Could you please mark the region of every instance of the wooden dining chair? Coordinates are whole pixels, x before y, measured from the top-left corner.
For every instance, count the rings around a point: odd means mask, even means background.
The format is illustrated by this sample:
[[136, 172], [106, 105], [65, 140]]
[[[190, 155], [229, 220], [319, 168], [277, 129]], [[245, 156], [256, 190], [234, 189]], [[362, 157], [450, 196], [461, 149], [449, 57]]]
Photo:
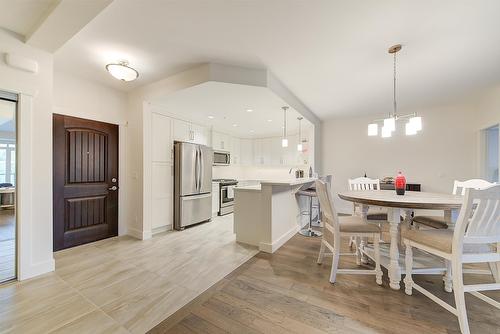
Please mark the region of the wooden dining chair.
[[[416, 228], [427, 227], [438, 229], [447, 229], [448, 225], [447, 218], [443, 216], [420, 216], [416, 215], [412, 220], [413, 224]], [[466, 189], [483, 189], [491, 186], [495, 184], [481, 179], [469, 179], [471, 180], [461, 181], [455, 180], [452, 193], [454, 195], [460, 194], [461, 196], [465, 194]]]
[[[494, 185], [481, 190], [470, 188], [466, 188], [464, 200], [454, 231], [450, 230], [416, 230], [408, 229], [402, 231], [403, 240], [406, 247], [406, 265], [405, 290], [406, 294], [411, 295], [414, 288], [437, 303], [444, 308], [457, 316], [459, 321], [461, 332], [465, 334], [469, 334], [469, 330], [464, 293], [468, 292], [500, 310], [500, 303], [478, 291], [500, 290], [500, 282], [485, 284], [474, 284], [464, 285], [463, 278], [463, 264], [470, 263], [495, 263], [496, 277], [499, 278], [500, 261], [500, 185]], [[451, 263], [452, 275], [452, 283], [456, 306], [453, 307], [414, 282], [412, 278], [412, 271], [413, 263], [412, 248], [417, 248], [443, 258]]]
[[[379, 247], [380, 235], [380, 227], [376, 224], [369, 224], [364, 221], [362, 217], [356, 216], [338, 216], [333, 203], [331, 189], [329, 185], [321, 180], [316, 180], [316, 191], [321, 207], [324, 226], [319, 255], [316, 263], [322, 264], [325, 254], [325, 250], [328, 249], [333, 257], [330, 277], [329, 282], [335, 283], [337, 273], [342, 274], [374, 274], [376, 277], [376, 283], [382, 285], [382, 271], [380, 265], [380, 251]], [[371, 237], [374, 241], [374, 253], [375, 269], [371, 270], [359, 269], [338, 269], [340, 256], [345, 254], [340, 254], [341, 238], [346, 236], [349, 237], [353, 236], [358, 237]], [[353, 255], [350, 252], [346, 255]]]

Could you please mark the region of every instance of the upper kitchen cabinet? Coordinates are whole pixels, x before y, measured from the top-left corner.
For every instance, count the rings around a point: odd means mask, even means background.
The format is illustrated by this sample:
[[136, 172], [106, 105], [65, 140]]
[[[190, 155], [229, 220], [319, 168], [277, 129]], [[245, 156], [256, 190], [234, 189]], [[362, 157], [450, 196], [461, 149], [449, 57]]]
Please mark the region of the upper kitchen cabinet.
[[241, 139], [236, 137], [232, 137], [231, 140], [231, 164], [241, 164]]
[[178, 141], [191, 142], [204, 145], [209, 145], [209, 129], [205, 127], [185, 121], [177, 119], [173, 119], [173, 139]]
[[152, 161], [157, 162], [172, 162], [172, 135], [171, 131], [172, 127], [172, 119], [164, 115], [156, 113], [152, 113], [151, 121], [152, 137], [154, 139], [151, 144], [152, 148]]
[[212, 148], [215, 150], [227, 151], [231, 151], [231, 136], [228, 135], [220, 132], [214, 131], [212, 131]]
[[253, 143], [252, 139], [240, 139], [240, 164], [245, 165], [251, 165], [254, 163], [253, 158], [254, 154], [253, 147]]

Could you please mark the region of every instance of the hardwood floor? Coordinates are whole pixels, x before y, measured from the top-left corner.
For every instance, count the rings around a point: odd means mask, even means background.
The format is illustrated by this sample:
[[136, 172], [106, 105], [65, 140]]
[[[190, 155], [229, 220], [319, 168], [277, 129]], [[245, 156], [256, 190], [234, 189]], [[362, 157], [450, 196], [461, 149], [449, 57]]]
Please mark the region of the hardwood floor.
[[0, 333], [136, 333], [144, 333], [197, 296], [257, 253], [257, 249], [236, 244], [231, 216], [225, 216], [208, 223], [192, 227], [180, 232], [169, 232], [158, 235], [149, 240], [142, 241], [129, 237], [112, 238], [55, 253], [56, 271], [35, 279], [0, 286]]
[[[322, 266], [316, 264], [320, 240], [296, 235], [274, 254], [260, 253], [150, 331], [150, 333], [317, 333], [403, 333], [407, 334], [436, 333], [460, 333], [457, 318], [415, 290], [413, 296], [404, 295], [404, 290], [396, 291], [389, 289], [386, 270], [384, 272], [384, 286], [376, 285], [374, 276], [352, 275], [339, 275], [334, 286], [328, 282], [332, 258], [326, 258]], [[471, 333], [500, 333], [500, 311], [472, 296], [466, 296]], [[438, 294], [448, 302], [453, 301], [453, 295], [443, 292], [441, 277], [429, 276], [415, 276], [415, 281]], [[355, 267], [354, 258], [343, 256], [341, 260], [341, 267]], [[469, 276], [466, 283], [491, 280], [489, 276]], [[500, 292], [488, 293], [493, 298], [500, 300]]]
[[16, 274], [15, 273], [16, 264], [15, 259], [15, 249], [16, 245], [15, 234], [15, 217], [14, 210], [10, 210], [0, 209], [0, 282], [6, 281], [15, 278]]

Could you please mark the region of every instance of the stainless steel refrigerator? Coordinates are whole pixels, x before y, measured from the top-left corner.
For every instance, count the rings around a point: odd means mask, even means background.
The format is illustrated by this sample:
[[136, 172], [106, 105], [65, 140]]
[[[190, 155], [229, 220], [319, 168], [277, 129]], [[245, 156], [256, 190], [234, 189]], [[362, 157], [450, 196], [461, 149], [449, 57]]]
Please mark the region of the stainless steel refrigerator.
[[212, 175], [213, 153], [212, 149], [207, 146], [183, 142], [176, 142], [174, 145], [174, 229], [181, 230], [190, 225], [210, 220], [212, 212]]

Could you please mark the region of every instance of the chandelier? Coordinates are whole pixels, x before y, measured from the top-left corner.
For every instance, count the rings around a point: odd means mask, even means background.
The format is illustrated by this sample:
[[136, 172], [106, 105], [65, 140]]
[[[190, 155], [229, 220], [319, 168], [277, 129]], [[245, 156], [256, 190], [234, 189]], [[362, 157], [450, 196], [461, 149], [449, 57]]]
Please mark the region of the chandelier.
[[382, 123], [381, 132], [381, 137], [385, 138], [393, 136], [392, 134], [396, 129], [396, 124], [398, 120], [406, 120], [405, 131], [406, 135], [416, 135], [422, 128], [422, 119], [414, 113], [402, 115], [397, 114], [396, 89], [396, 54], [401, 50], [402, 46], [398, 44], [389, 48], [388, 52], [393, 55], [393, 111], [389, 113], [389, 117], [384, 119], [377, 119], [368, 125], [368, 136], [377, 136], [379, 132], [379, 123]]

